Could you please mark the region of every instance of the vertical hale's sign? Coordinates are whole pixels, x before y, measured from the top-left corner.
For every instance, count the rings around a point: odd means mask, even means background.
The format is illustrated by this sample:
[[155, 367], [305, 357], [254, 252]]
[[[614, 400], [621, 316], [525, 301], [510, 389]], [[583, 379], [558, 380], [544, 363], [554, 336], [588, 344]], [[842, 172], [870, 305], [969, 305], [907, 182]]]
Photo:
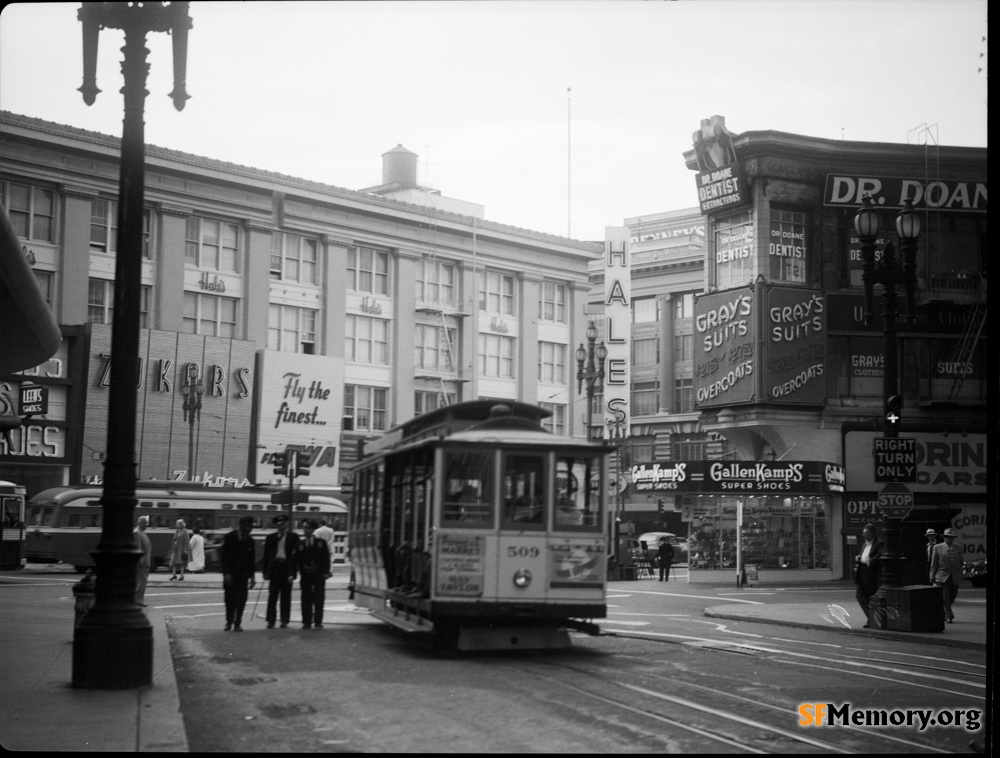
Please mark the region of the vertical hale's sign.
[[604, 298], [605, 322], [605, 343], [608, 353], [605, 375], [604, 398], [604, 413], [606, 424], [616, 425], [623, 433], [627, 434], [630, 415], [630, 385], [631, 284], [630, 271], [630, 233], [628, 227], [605, 227], [605, 294]]

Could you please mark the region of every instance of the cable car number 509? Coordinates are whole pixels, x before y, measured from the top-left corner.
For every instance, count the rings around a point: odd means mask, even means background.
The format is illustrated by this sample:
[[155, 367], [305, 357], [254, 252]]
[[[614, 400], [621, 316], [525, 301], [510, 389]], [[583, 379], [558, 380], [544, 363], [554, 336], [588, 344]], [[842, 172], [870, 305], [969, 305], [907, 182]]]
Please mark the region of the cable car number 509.
[[530, 557], [538, 557], [540, 551], [538, 547], [516, 546], [509, 546], [507, 549], [507, 553], [508, 557], [519, 557], [523, 558]]

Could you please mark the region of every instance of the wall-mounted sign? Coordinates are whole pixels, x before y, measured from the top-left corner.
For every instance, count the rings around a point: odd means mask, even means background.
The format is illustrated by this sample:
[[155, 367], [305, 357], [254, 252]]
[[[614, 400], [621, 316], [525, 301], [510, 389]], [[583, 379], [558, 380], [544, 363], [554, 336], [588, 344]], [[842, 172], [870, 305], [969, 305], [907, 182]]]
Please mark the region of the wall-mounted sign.
[[695, 299], [694, 387], [696, 403], [699, 408], [750, 402], [754, 396], [753, 376], [756, 366], [754, 347], [757, 337], [755, 309], [756, 292], [751, 287], [708, 294]]
[[48, 413], [48, 388], [32, 384], [22, 384], [20, 388], [20, 411], [21, 415], [44, 415]]
[[699, 169], [696, 180], [700, 209], [703, 214], [730, 210], [750, 203], [751, 196], [740, 165], [737, 160], [731, 134], [726, 127], [724, 117], [715, 116], [701, 121], [701, 128], [693, 134], [692, 140]]
[[751, 495], [780, 494], [796, 495], [803, 494], [831, 494], [844, 492], [845, 476], [844, 467], [833, 463], [809, 461], [687, 461], [686, 462], [656, 463], [633, 467], [632, 476], [637, 488], [648, 491], [672, 491], [678, 494], [742, 494]]
[[605, 346], [608, 352], [605, 369], [604, 402], [604, 416], [605, 424], [627, 435], [629, 429], [631, 373], [631, 287], [629, 231], [627, 227], [605, 227], [605, 293], [604, 300], [605, 322]]
[[[926, 492], [956, 494], [985, 494], [987, 490], [987, 436], [982, 434], [950, 435], [917, 432], [906, 434], [916, 442], [916, 478], [909, 488], [917, 493]], [[880, 433], [864, 431], [849, 431], [844, 438], [844, 456], [850, 491], [876, 491], [882, 487], [875, 477], [874, 457], [875, 441], [883, 439]]]
[[908, 196], [916, 209], [933, 209], [942, 211], [987, 212], [987, 181], [964, 180], [931, 180], [915, 178], [881, 177], [828, 174], [824, 192], [824, 205], [839, 207], [860, 207], [863, 197], [870, 195], [875, 206], [879, 208], [902, 208], [904, 201]]
[[767, 305], [763, 315], [765, 322], [763, 332], [766, 336], [766, 385], [769, 398], [776, 402], [822, 404], [826, 397], [826, 296], [818, 291], [799, 288], [772, 286], [766, 290]]

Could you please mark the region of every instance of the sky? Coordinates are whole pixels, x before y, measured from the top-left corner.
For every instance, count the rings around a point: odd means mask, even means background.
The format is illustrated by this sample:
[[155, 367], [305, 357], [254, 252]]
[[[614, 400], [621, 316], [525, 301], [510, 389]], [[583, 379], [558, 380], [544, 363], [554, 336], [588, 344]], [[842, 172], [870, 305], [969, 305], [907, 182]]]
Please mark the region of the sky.
[[[622, 225], [625, 219], [697, 206], [695, 179], [682, 157], [702, 119], [721, 114], [731, 132], [771, 130], [829, 139], [987, 147], [987, 6], [985, 0], [488, 0], [418, 2], [191, 2], [186, 102], [183, 112], [172, 106], [173, 65], [170, 35], [151, 32], [144, 136], [149, 144], [355, 190], [382, 183], [382, 154], [400, 144], [418, 154], [418, 181], [450, 197], [482, 205], [489, 221], [577, 239], [604, 240], [606, 227]], [[88, 107], [77, 90], [82, 82], [82, 35], [77, 3], [14, 3], [0, 12], [0, 109], [119, 137], [122, 129], [122, 31], [107, 28], [100, 33], [96, 103]]]

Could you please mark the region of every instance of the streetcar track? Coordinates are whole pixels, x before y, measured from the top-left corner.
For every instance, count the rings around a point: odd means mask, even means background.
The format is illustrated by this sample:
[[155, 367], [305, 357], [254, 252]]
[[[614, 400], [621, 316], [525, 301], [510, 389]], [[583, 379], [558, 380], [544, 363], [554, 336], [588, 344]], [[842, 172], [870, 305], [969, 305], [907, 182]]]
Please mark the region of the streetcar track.
[[[657, 692], [623, 682], [605, 679], [599, 672], [588, 671], [572, 665], [555, 663], [550, 661], [548, 665], [578, 674], [598, 681], [601, 686], [609, 684], [649, 697], [654, 697], [697, 712], [744, 727], [767, 731], [794, 742], [808, 745], [827, 751], [855, 755], [856, 751], [828, 742], [808, 737], [804, 735], [721, 710], [702, 705], [693, 701]], [[529, 673], [561, 688], [570, 689], [597, 701], [653, 719], [712, 740], [747, 752], [761, 754], [776, 752], [773, 746], [762, 749], [752, 746], [745, 740], [741, 741], [736, 737], [727, 737], [690, 723], [673, 719], [645, 708], [636, 707], [555, 678], [543, 675], [532, 669], [519, 669], [524, 673]], [[710, 690], [720, 695], [729, 694], [719, 690]]]

